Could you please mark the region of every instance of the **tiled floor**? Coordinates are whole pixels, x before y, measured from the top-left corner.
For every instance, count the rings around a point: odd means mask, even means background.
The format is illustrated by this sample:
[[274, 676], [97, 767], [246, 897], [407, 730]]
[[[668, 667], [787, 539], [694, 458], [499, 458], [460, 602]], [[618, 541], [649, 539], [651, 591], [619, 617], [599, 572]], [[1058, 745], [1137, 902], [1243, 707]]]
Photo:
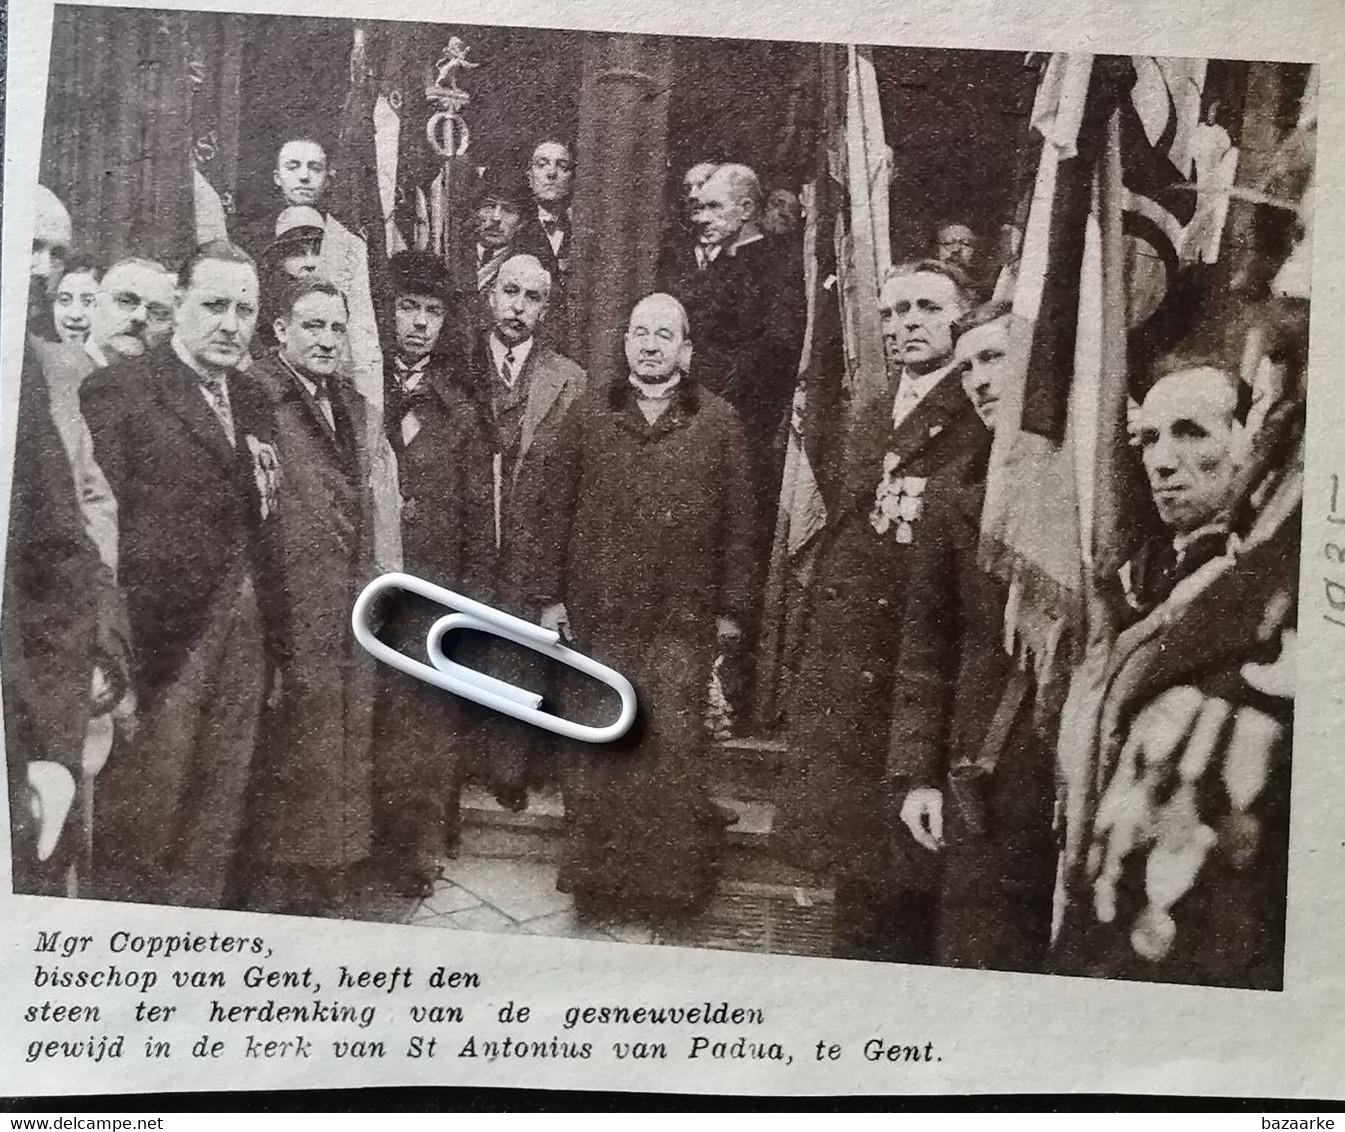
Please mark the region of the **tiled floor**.
[[[726, 879], [705, 914], [676, 937], [655, 937], [649, 928], [639, 923], [610, 922], [596, 925], [578, 921], [571, 898], [555, 889], [557, 864], [543, 855], [497, 855], [468, 852], [461, 857], [443, 862], [442, 875], [431, 896], [421, 901], [395, 897], [373, 883], [353, 895], [340, 916], [446, 929], [634, 943], [660, 942], [741, 950], [821, 954], [829, 944], [830, 894], [825, 891]], [[542, 835], [558, 839], [563, 808], [558, 797], [534, 797], [525, 816], [505, 815], [490, 798], [469, 793], [462, 801], [477, 822], [520, 820], [544, 831]], [[769, 833], [772, 808], [753, 802], [730, 802], [739, 819], [729, 830], [748, 839]]]

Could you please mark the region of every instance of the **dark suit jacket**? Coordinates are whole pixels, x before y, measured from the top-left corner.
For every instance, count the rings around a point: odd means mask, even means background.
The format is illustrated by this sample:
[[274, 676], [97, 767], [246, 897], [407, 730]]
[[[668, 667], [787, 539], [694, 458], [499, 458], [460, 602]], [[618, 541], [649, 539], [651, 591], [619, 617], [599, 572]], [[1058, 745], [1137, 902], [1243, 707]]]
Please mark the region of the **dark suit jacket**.
[[891, 691], [899, 649], [904, 639], [907, 574], [914, 554], [924, 541], [938, 496], [925, 498], [910, 526], [910, 542], [898, 541], [896, 530], [876, 531], [870, 517], [888, 456], [897, 458], [895, 474], [927, 479], [927, 493], [940, 477], [985, 444], [986, 432], [955, 376], [940, 381], [895, 430], [892, 425], [892, 397], [877, 398], [859, 410], [850, 438], [849, 459], [840, 496], [828, 501], [829, 521], [819, 546], [818, 574], [812, 586], [805, 650], [792, 697], [790, 722], [801, 754], [794, 767], [797, 776], [780, 808], [782, 849], [801, 863], [840, 865], [850, 876], [885, 877], [890, 873], [891, 820], [884, 783], [892, 715]]
[[[11, 780], [22, 785], [27, 760], [52, 760], [77, 772], [90, 711], [89, 680], [95, 662], [101, 577], [105, 571], [93, 542], [87, 537], [71, 468], [50, 411], [47, 391], [35, 358], [26, 357], [21, 374], [3, 603], [3, 654], [0, 663], [4, 678], [6, 730]], [[14, 810], [15, 821], [27, 814]]]
[[[401, 517], [404, 562], [407, 571], [488, 602], [493, 597], [493, 499], [490, 476], [492, 453], [490, 406], [474, 394], [462, 364], [435, 357], [427, 367], [425, 380], [409, 401], [399, 395], [389, 359], [385, 419], [389, 439], [396, 454], [403, 505]], [[420, 428], [408, 444], [402, 436], [401, 421], [406, 409], [413, 411]]]
[[523, 220], [513, 242], [515, 252], [536, 255], [550, 273], [553, 285], [553, 305], [559, 296], [557, 292], [563, 293], [568, 282], [572, 259], [573, 227], [568, 206], [563, 211], [561, 221], [562, 240], [558, 252], [553, 248], [537, 213], [536, 206], [532, 205]]
[[265, 398], [248, 375], [234, 371], [228, 379], [237, 443], [233, 448], [199, 389], [199, 380], [167, 343], [141, 358], [128, 359], [88, 377], [81, 388], [82, 409], [93, 438], [95, 456], [117, 499], [120, 529], [119, 578], [126, 595], [135, 659], [134, 672], [141, 697], [150, 697], [172, 679], [207, 622], [212, 594], [234, 565], [243, 565], [252, 573], [263, 610], [274, 613], [277, 580], [260, 544], [261, 500], [249, 438], [267, 445], [274, 439], [274, 422]]
[[792, 401], [806, 319], [806, 300], [797, 258], [768, 236], [740, 247], [735, 253], [722, 252], [704, 271], [698, 267], [691, 243], [665, 250], [659, 266], [658, 287], [680, 299], [687, 308], [695, 351], [694, 370], [699, 384], [725, 398], [740, 416], [751, 452], [774, 447]]
[[[900, 656], [894, 688], [889, 772], [906, 786], [927, 785], [941, 787], [949, 771], [978, 761], [1005, 688], [1017, 670], [1004, 647], [1004, 616], [1009, 587], [978, 565], [977, 556], [988, 447], [932, 484], [927, 500], [928, 516], [921, 542], [910, 563]], [[1006, 777], [1013, 775], [1025, 735], [1019, 726], [996, 753]], [[1024, 717], [1030, 716], [1030, 697], [1024, 697]]]
[[283, 470], [280, 505], [265, 534], [285, 579], [285, 616], [281, 624], [286, 656], [283, 698], [277, 710], [266, 713], [254, 779], [262, 785], [254, 794], [252, 855], [262, 861], [327, 868], [347, 865], [368, 855], [371, 830], [372, 765], [369, 751], [375, 678], [374, 662], [355, 642], [349, 629], [352, 597], [375, 574], [372, 488], [370, 484], [366, 404], [348, 379], [333, 377], [329, 386], [336, 429], [329, 425], [319, 405], [274, 352], [257, 362], [249, 372], [271, 403], [277, 423], [277, 445]]

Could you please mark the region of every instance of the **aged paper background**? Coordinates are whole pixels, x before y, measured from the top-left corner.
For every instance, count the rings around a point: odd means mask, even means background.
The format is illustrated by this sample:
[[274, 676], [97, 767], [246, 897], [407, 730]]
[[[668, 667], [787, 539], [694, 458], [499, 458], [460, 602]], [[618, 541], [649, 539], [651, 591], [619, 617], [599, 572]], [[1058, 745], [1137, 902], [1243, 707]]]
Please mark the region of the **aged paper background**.
[[[1345, 701], [1345, 631], [1325, 621], [1331, 475], [1345, 470], [1345, 404], [1337, 394], [1333, 360], [1345, 350], [1340, 253], [1345, 246], [1345, 205], [1333, 192], [1345, 178], [1341, 53], [1345, 46], [1345, 12], [1332, 0], [1312, 0], [1293, 7], [1243, 0], [1096, 4], [1015, 0], [833, 5], [658, 0], [641, 5], [463, 0], [442, 13], [349, 0], [340, 3], [230, 4], [232, 10], [441, 20], [627, 31], [1032, 50], [1076, 50], [1319, 62], [1322, 69], [1308, 451], [1300, 622], [1302, 654], [1294, 762], [1292, 851], [1285, 991], [1262, 993], [971, 972], [461, 933], [242, 914], [0, 897], [0, 1074], [4, 1092], [28, 1094], [418, 1084], [454, 1084], [764, 1093], [1143, 1092], [1345, 1098], [1345, 972], [1338, 957], [1345, 912]], [[379, 1010], [369, 1030], [340, 1036], [384, 1040], [386, 1057], [336, 1059], [320, 1026], [312, 1057], [245, 1058], [246, 1032], [286, 1037], [285, 1028], [208, 1022], [212, 990], [171, 987], [172, 961], [154, 964], [161, 980], [154, 990], [52, 994], [33, 987], [33, 964], [61, 959], [35, 953], [39, 932], [91, 937], [100, 949], [121, 929], [135, 936], [180, 934], [262, 937], [264, 956], [196, 954], [191, 966], [225, 971], [234, 988], [245, 966], [315, 972], [326, 997]], [[26, 281], [22, 268], [32, 218], [31, 189], [39, 150], [51, 5], [38, 0], [11, 7], [4, 224], [4, 500], [9, 494]], [[71, 1039], [124, 1030], [125, 1056], [27, 1059], [23, 1008], [48, 998], [100, 1004], [100, 1022], [67, 1027]], [[564, 1026], [567, 1007], [726, 1003], [764, 1012], [763, 1025], [696, 1027]], [[457, 1056], [468, 1038], [591, 1041], [588, 1059], [522, 1059]], [[693, 1035], [779, 1045], [792, 1062], [687, 1057]], [[412, 968], [417, 993], [336, 988], [340, 966], [356, 971]], [[935, 1059], [917, 1064], [867, 1060], [863, 1045], [873, 1040], [930, 1048]], [[479, 989], [424, 990], [423, 978], [438, 967], [480, 974]], [[410, 1004], [461, 1005], [466, 1020], [450, 1027], [411, 1021]], [[611, 1046], [615, 1042], [664, 1041], [666, 1061], [617, 1060]], [[178, 1007], [173, 1016], [151, 1024], [132, 1020], [139, 1000]], [[412, 1034], [439, 1035], [437, 1056], [406, 1056]], [[191, 1056], [191, 1046], [205, 1034], [226, 1044], [218, 1057]], [[532, 1010], [526, 1026], [499, 1021], [508, 1004]], [[169, 1058], [144, 1056], [146, 1038], [172, 1043]], [[125, 952], [100, 957], [125, 969], [150, 965]], [[837, 1060], [817, 1060], [818, 1043], [843, 1047]]]

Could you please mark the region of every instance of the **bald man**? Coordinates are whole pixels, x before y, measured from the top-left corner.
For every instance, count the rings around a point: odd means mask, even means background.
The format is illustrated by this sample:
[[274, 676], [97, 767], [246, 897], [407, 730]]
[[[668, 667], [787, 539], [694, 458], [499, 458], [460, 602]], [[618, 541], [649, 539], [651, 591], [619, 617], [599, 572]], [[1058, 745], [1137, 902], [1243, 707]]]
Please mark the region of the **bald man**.
[[30, 262], [29, 316], [44, 310], [54, 296], [67, 260], [72, 239], [72, 227], [69, 214], [63, 203], [46, 187], [39, 185], [36, 190], [32, 250]]
[[[49, 390], [36, 353], [36, 340], [29, 338], [21, 368], [0, 643], [15, 891], [51, 895], [64, 894], [71, 849], [81, 840], [68, 823], [76, 783], [81, 776], [85, 734], [91, 715], [110, 706], [94, 699], [120, 698], [124, 678], [114, 692], [108, 686], [125, 673], [125, 651], [115, 643], [116, 590], [86, 527], [70, 453], [53, 417]], [[29, 310], [46, 322], [47, 303], [59, 282], [72, 236], [70, 217], [63, 204], [45, 187], [37, 186], [30, 272]]]
[[1175, 363], [1163, 367], [1141, 404], [1136, 422], [1137, 442], [1155, 507], [1169, 537], [1148, 546], [1121, 570], [1127, 601], [1137, 612], [1146, 613], [1164, 600], [1178, 582], [1227, 550], [1229, 534], [1228, 509], [1237, 472], [1242, 429], [1241, 386], [1235, 374], [1213, 365]]
[[738, 636], [752, 601], [748, 570], [750, 505], [741, 425], [729, 404], [693, 379], [695, 357], [684, 307], [670, 295], [654, 293], [634, 305], [625, 336], [625, 370], [606, 375], [566, 418], [543, 466], [549, 508], [537, 518], [543, 541], [532, 559], [531, 590], [546, 606], [541, 621], [628, 675], [639, 691], [641, 719], [630, 736], [585, 760], [565, 797], [571, 837], [557, 887], [574, 895], [580, 915], [664, 924], [695, 914], [714, 891], [716, 843], [723, 824], [709, 797], [708, 733], [703, 726], [711, 669], [719, 642]]

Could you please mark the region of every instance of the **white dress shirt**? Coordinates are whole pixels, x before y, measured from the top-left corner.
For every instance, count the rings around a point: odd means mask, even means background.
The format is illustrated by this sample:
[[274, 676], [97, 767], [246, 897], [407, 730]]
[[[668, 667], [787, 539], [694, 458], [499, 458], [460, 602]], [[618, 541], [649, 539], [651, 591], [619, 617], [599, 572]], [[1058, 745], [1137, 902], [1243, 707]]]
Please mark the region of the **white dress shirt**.
[[173, 349], [179, 359], [200, 378], [198, 390], [223, 429], [231, 447], [237, 443], [227, 380], [223, 374], [214, 375], [203, 369], [182, 343], [175, 333], [171, 341]]
[[949, 372], [953, 368], [951, 364], [923, 375], [916, 375], [906, 369], [902, 370], [893, 404], [892, 421], [894, 428], [900, 425], [921, 402]]
[[493, 332], [488, 339], [489, 348], [496, 373], [504, 380], [504, 364], [506, 356], [510, 357], [510, 376], [506, 383], [509, 388], [513, 388], [533, 348], [534, 339], [531, 337], [511, 347], [503, 343]]

